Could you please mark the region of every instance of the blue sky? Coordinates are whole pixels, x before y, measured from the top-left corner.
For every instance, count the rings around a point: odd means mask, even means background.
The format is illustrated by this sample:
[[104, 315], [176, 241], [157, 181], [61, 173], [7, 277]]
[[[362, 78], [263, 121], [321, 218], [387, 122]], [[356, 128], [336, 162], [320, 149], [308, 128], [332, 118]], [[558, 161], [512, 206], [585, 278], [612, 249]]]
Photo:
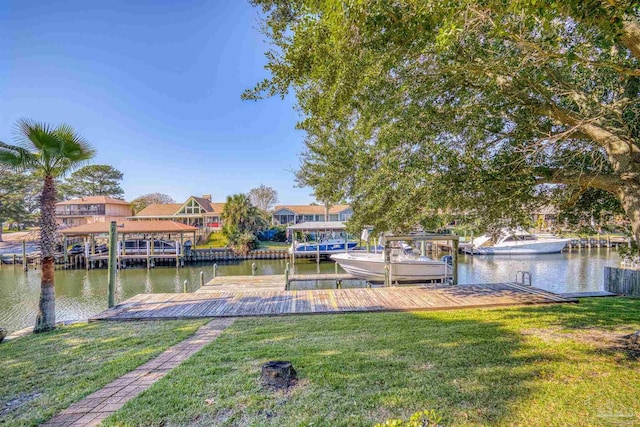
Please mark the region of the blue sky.
[[209, 1], [111, 0], [105, 2], [42, 0], [3, 0], [0, 15], [0, 141], [13, 142], [15, 121], [24, 117], [55, 124], [68, 122], [98, 150], [94, 163], [111, 164], [124, 173], [125, 196], [128, 200], [147, 192], [163, 192], [182, 202], [189, 195], [213, 194], [214, 200], [223, 201], [228, 194], [244, 192], [262, 183], [278, 190], [281, 203], [307, 203], [314, 200], [309, 188], [294, 188], [293, 170], [298, 167], [304, 134], [294, 128], [299, 116], [293, 109], [293, 97], [283, 100], [276, 98], [253, 102], [239, 99], [242, 92], [267, 76], [264, 53], [268, 48], [265, 38], [258, 30], [258, 12], [244, 0]]

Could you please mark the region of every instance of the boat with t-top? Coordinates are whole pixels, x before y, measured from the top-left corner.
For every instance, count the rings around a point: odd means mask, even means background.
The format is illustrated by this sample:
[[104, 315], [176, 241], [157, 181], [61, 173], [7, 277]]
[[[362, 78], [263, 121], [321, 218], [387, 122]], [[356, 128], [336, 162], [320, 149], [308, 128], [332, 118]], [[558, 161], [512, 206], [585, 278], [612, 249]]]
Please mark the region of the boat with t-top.
[[539, 254], [560, 253], [571, 239], [555, 238], [546, 238], [542, 239], [521, 229], [512, 230], [502, 229], [495, 238], [488, 234], [480, 236], [474, 239], [471, 244], [463, 248], [464, 253], [483, 255], [526, 255]]
[[356, 278], [371, 281], [385, 281], [387, 274], [390, 282], [443, 282], [452, 277], [453, 271], [451, 266], [448, 262], [435, 260], [425, 256], [414, 255], [405, 245], [401, 250], [396, 249], [392, 250], [387, 261], [383, 253], [373, 253], [357, 251], [332, 255], [331, 259], [335, 261], [348, 273]]

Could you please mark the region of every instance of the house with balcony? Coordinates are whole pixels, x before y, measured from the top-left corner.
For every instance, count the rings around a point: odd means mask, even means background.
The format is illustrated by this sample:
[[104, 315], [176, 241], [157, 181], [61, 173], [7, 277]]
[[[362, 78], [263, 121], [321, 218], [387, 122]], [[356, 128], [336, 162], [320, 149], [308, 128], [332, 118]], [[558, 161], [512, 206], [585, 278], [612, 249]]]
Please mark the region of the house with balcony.
[[126, 201], [105, 196], [89, 196], [81, 198], [68, 200], [56, 203], [56, 207], [55, 211], [57, 224], [61, 226], [71, 227], [98, 222], [108, 222], [114, 220], [120, 220], [132, 215], [132, 209], [130, 203]]
[[222, 226], [221, 219], [222, 212], [225, 204], [212, 202], [210, 195], [204, 195], [201, 197], [191, 196], [183, 203], [157, 204], [151, 204], [133, 216], [127, 218], [134, 220], [169, 220], [197, 227], [201, 231], [206, 233], [221, 230]]
[[354, 212], [349, 205], [337, 205], [331, 206], [327, 209], [324, 205], [279, 205], [274, 208], [272, 215], [272, 224], [277, 225], [285, 225], [298, 224], [304, 222], [337, 221], [343, 222], [348, 220]]

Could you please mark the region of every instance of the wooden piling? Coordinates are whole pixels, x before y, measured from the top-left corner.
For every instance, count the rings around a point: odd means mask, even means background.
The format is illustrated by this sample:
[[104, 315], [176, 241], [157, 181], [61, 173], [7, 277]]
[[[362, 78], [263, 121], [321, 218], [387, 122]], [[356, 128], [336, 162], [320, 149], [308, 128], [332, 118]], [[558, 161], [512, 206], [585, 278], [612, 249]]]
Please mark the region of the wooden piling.
[[28, 269], [28, 262], [26, 254], [26, 241], [24, 240], [22, 240], [22, 257], [23, 271], [25, 271], [25, 273]]

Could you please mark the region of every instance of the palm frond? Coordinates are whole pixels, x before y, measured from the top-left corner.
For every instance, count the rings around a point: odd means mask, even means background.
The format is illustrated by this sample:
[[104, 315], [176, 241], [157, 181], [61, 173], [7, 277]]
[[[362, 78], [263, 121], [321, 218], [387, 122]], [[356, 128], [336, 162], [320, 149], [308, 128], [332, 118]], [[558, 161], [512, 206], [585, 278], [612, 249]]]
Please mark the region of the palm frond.
[[23, 171], [31, 169], [37, 164], [37, 159], [34, 154], [20, 146], [14, 146], [1, 142], [0, 143], [0, 165], [7, 167], [14, 170]]
[[[0, 154], [0, 162], [4, 161], [7, 165], [18, 164], [24, 169], [38, 170], [45, 176], [58, 177], [84, 164], [95, 155], [95, 151], [88, 142], [83, 138], [68, 124], [63, 124], [55, 128], [48, 124], [27, 119], [20, 119], [16, 126], [17, 140], [18, 144], [14, 146], [5, 145], [4, 154]], [[0, 150], [4, 147], [0, 146]]]
[[42, 151], [47, 149], [56, 145], [54, 134], [54, 129], [51, 125], [44, 123], [35, 121], [31, 119], [20, 119], [16, 124], [15, 132], [18, 145], [29, 151]]

